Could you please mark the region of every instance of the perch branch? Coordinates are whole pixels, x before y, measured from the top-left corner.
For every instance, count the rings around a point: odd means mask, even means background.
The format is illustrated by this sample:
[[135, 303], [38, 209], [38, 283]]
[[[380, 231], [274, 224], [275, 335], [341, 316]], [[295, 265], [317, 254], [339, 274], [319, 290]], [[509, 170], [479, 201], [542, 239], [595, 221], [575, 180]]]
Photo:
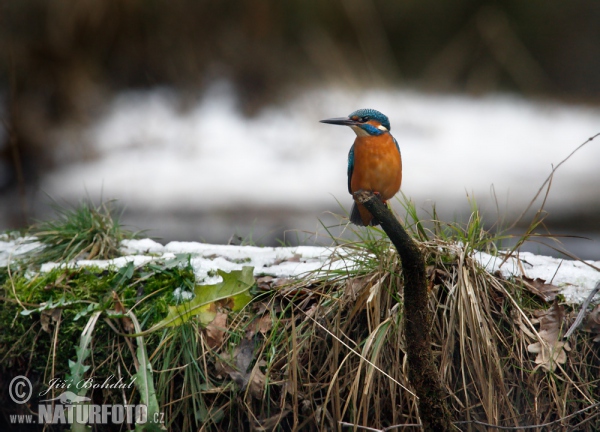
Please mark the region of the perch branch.
[[354, 192], [354, 199], [365, 206], [368, 210], [380, 224], [396, 248], [400, 256], [404, 278], [404, 321], [406, 345], [409, 369], [409, 379], [419, 397], [418, 406], [423, 429], [427, 431], [446, 431], [455, 430], [445, 399], [446, 394], [442, 389], [437, 369], [433, 360], [430, 331], [432, 319], [428, 304], [428, 296], [424, 260], [419, 248], [387, 207], [372, 192], [364, 191]]

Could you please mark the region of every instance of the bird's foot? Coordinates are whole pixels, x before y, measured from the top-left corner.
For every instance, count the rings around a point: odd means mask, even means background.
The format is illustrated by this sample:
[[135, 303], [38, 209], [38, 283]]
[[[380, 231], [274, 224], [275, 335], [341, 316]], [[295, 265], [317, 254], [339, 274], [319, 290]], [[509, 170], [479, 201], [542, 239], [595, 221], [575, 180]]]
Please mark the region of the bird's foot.
[[374, 191], [373, 192], [373, 193], [383, 204], [387, 204], [387, 201], [382, 199], [381, 194], [380, 192]]

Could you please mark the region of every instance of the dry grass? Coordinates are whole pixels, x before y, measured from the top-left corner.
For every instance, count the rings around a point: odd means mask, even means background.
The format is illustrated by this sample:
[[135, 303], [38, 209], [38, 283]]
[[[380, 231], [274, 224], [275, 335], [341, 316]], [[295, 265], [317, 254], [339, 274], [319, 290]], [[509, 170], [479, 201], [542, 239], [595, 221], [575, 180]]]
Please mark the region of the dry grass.
[[[196, 320], [149, 335], [145, 340], [154, 378], [160, 410], [165, 413], [168, 430], [350, 430], [350, 424], [380, 430], [395, 425], [419, 424], [417, 402], [408, 380], [401, 312], [403, 280], [398, 259], [387, 238], [377, 229], [368, 229], [360, 240], [338, 247], [339, 256], [348, 262], [348, 270], [328, 273], [327, 277], [285, 282], [259, 278], [255, 301], [240, 313], [229, 313], [218, 327], [202, 328]], [[447, 225], [443, 235], [441, 222], [430, 232], [408, 214], [406, 222], [426, 256], [434, 321], [432, 330], [434, 355], [459, 430], [493, 430], [481, 423], [513, 427], [539, 425], [551, 422], [550, 430], [596, 430], [599, 396], [597, 388], [600, 360], [589, 333], [576, 332], [564, 363], [537, 364], [528, 347], [535, 342], [549, 345], [541, 335], [539, 315], [551, 307], [518, 283], [504, 280], [481, 269], [472, 258], [473, 246], [494, 248], [493, 238], [481, 228], [480, 217], [475, 213], [467, 226]], [[107, 317], [98, 323], [91, 355], [90, 376], [132, 376], [135, 372], [132, 342], [118, 335], [119, 319]], [[67, 341], [61, 339], [62, 327], [77, 325], [64, 315], [57, 324], [44, 368], [53, 375], [61, 368], [56, 357]], [[116, 391], [93, 395], [95, 404], [122, 398]], [[566, 328], [572, 314], [561, 314], [560, 327]], [[448, 238], [462, 231], [460, 242]], [[151, 295], [145, 305], [153, 307]], [[136, 400], [131, 393], [126, 400]]]
[[[286, 281], [258, 278], [254, 301], [239, 314], [222, 310], [219, 323], [203, 328], [197, 320], [150, 334], [144, 341], [152, 365], [159, 407], [165, 414], [168, 430], [338, 430], [365, 427], [380, 430], [396, 425], [419, 424], [417, 402], [408, 380], [402, 321], [403, 280], [397, 255], [383, 233], [377, 229], [360, 230], [360, 240], [338, 246], [338, 259], [347, 261], [347, 269], [297, 281]], [[590, 334], [578, 330], [571, 339], [563, 364], [551, 353], [563, 347], [549, 342], [542, 315], [551, 316], [557, 331], [564, 332], [576, 311], [543, 301], [519, 282], [504, 280], [481, 269], [472, 257], [474, 250], [494, 251], [496, 239], [486, 232], [476, 210], [466, 226], [436, 222], [427, 230], [408, 202], [405, 221], [426, 257], [432, 311], [434, 315], [432, 334], [434, 354], [453, 415], [460, 430], [496, 430], [484, 424], [516, 428], [551, 423], [550, 430], [597, 430], [600, 396], [597, 388], [600, 360]], [[117, 334], [123, 331], [121, 320], [108, 315], [96, 325], [90, 356], [89, 376], [132, 376], [136, 372], [133, 342]], [[59, 354], [69, 350], [69, 340], [79, 336], [86, 320], [73, 321], [72, 304], [53, 325], [53, 311], [42, 311], [39, 322], [50, 321], [51, 343], [36, 347], [44, 339], [42, 330], [21, 356], [47, 349], [44, 383], [65, 368]], [[139, 276], [133, 269], [118, 290], [124, 304], [135, 300], [138, 316], [160, 319], [166, 306], [159, 294], [176, 287], [156, 282], [156, 293], [139, 302], [136, 285], [152, 282], [142, 268]], [[95, 403], [134, 401], [139, 396], [108, 392], [92, 394]], [[164, 269], [155, 268], [157, 275], [171, 274], [179, 286], [194, 274], [165, 264]], [[536, 343], [545, 347], [551, 360], [539, 362], [530, 347]], [[105, 275], [113, 287], [122, 274]], [[102, 286], [93, 289], [102, 298]], [[93, 310], [114, 307], [106, 303]], [[4, 296], [9, 298], [13, 290], [4, 290]], [[17, 308], [15, 300], [4, 305]], [[86, 285], [92, 281], [82, 272]]]
[[[226, 411], [216, 424], [205, 423], [201, 429], [246, 429], [269, 430], [276, 425], [283, 430], [339, 430], [342, 422], [382, 429], [392, 425], [415, 424], [419, 422], [416, 401], [407, 378], [398, 292], [403, 288], [395, 253], [389, 251], [378, 256], [378, 267], [367, 273], [309, 284], [301, 282], [269, 291], [268, 297], [254, 304], [254, 310], [237, 317], [230, 324], [230, 332], [220, 347], [208, 348], [201, 332], [196, 333], [200, 346], [198, 365], [203, 365], [203, 376], [222, 385], [200, 392], [206, 404]], [[549, 306], [537, 303], [522, 287], [489, 274], [478, 268], [464, 247], [437, 242], [421, 243], [431, 262], [431, 306], [436, 316], [433, 330], [435, 354], [454, 416], [463, 430], [490, 430], [477, 422], [514, 427], [552, 422], [593, 405], [598, 399], [596, 388], [598, 357], [589, 338], [580, 334], [564, 364], [549, 371], [537, 365], [527, 347], [538, 340], [533, 311]], [[258, 392], [250, 386], [240, 389], [215, 373], [218, 356], [240, 344], [240, 339], [252, 340], [254, 365], [261, 369]], [[597, 408], [583, 412], [553, 425], [553, 429], [595, 430], [592, 418], [600, 412]], [[272, 328], [267, 331], [255, 331], [255, 323], [264, 316], [270, 317]], [[185, 389], [176, 386], [165, 400], [177, 400]], [[386, 241], [381, 240], [382, 251], [387, 248]]]
[[[330, 274], [328, 278], [310, 282], [306, 280], [279, 287], [262, 285], [266, 289], [264, 298], [229, 324], [229, 332], [219, 347], [208, 347], [200, 331], [197, 342], [203, 346], [200, 363], [204, 365], [203, 376], [222, 385], [200, 392], [207, 403], [225, 410], [229, 415], [220, 416], [214, 428], [269, 430], [276, 425], [283, 430], [339, 430], [343, 423], [381, 429], [395, 425], [419, 423], [416, 400], [408, 382], [401, 321], [402, 281], [398, 259], [387, 240], [376, 230], [370, 230], [361, 241], [340, 247], [340, 255], [358, 265], [348, 272]], [[494, 276], [480, 268], [470, 255], [474, 250], [469, 243], [493, 246], [492, 238], [481, 227], [479, 216], [475, 214], [464, 230], [461, 244], [440, 239], [441, 235], [428, 235], [436, 239], [419, 242], [427, 257], [431, 294], [431, 307], [436, 317], [432, 331], [436, 358], [455, 418], [462, 430], [489, 430], [482, 423], [515, 427], [555, 422], [552, 428], [594, 430], [593, 417], [599, 413], [597, 408], [585, 410], [597, 402], [596, 379], [599, 362], [590, 338], [580, 332], [565, 363], [545, 368], [537, 364], [527, 347], [535, 342], [546, 343], [539, 335], [539, 327], [534, 324], [536, 316], [549, 307], [520, 285]], [[251, 340], [254, 347], [253, 363], [260, 371], [259, 388], [236, 388], [212, 368], [220, 355], [241, 344], [240, 340]], [[426, 230], [416, 222], [412, 227], [424, 238], [429, 238]], [[269, 330], [257, 330], [256, 323], [266, 320]], [[178, 388], [165, 398], [172, 401], [183, 388]], [[454, 225], [450, 229], [455, 233], [461, 229]], [[211, 429], [210, 420], [202, 429]], [[564, 329], [569, 317], [564, 317]]]

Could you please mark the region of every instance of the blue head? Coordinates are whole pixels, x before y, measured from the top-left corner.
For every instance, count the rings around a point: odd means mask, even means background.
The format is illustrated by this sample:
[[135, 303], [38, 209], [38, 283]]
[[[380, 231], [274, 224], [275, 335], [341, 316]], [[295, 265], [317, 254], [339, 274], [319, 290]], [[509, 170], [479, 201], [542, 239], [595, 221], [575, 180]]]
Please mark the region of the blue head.
[[336, 118], [321, 120], [322, 123], [350, 126], [358, 136], [374, 136], [381, 135], [390, 131], [391, 127], [388, 117], [376, 110], [372, 109], [360, 109], [355, 111], [345, 118]]

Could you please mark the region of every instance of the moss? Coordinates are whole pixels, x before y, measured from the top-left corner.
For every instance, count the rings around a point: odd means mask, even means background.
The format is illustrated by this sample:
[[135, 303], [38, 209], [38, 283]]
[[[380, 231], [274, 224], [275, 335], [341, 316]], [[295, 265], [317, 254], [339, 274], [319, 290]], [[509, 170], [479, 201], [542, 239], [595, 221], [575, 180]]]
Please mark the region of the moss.
[[[31, 370], [43, 375], [51, 360], [54, 364], [54, 376], [61, 376], [68, 372], [69, 360], [76, 357], [75, 347], [87, 322], [86, 316], [96, 309], [104, 310], [116, 308], [113, 292], [128, 310], [137, 304], [135, 310], [144, 327], [152, 325], [165, 317], [168, 305], [173, 303], [172, 294], [177, 287], [193, 288], [196, 279], [190, 264], [181, 259], [175, 264], [167, 262], [156, 262], [138, 269], [131, 264], [116, 271], [91, 267], [85, 268], [57, 268], [45, 273], [40, 273], [29, 279], [22, 271], [12, 275], [12, 280], [5, 276], [0, 291], [0, 328], [4, 329], [0, 334], [0, 362], [6, 370], [17, 363], [30, 365]], [[124, 343], [106, 323], [100, 323], [94, 331], [94, 359], [99, 364], [113, 355], [116, 344], [122, 348]], [[54, 347], [54, 330], [59, 324], [59, 336]], [[149, 346], [152, 350], [152, 339], [156, 344], [158, 338], [151, 336]], [[49, 303], [58, 307], [45, 309]], [[109, 373], [109, 366], [104, 366], [108, 375], [115, 372]], [[121, 354], [131, 356], [126, 351], [122, 349]], [[19, 302], [28, 309], [24, 312]]]

